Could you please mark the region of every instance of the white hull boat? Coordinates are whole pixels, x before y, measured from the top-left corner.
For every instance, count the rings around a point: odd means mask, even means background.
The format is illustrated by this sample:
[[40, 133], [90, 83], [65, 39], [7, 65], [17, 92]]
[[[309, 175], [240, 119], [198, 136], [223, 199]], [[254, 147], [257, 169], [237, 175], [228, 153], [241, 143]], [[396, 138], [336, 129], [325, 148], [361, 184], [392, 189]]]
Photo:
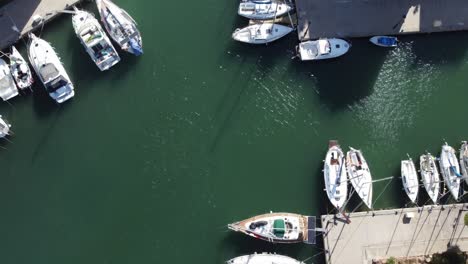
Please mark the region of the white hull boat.
[[233, 39], [242, 42], [252, 44], [266, 44], [273, 41], [277, 40], [293, 31], [293, 28], [286, 26], [269, 22], [265, 22], [263, 23], [253, 24], [241, 29], [236, 29], [232, 36]]
[[54, 99], [58, 103], [62, 103], [68, 100], [74, 96], [74, 87], [58, 56], [50, 44], [44, 40], [37, 37], [33, 34], [30, 34], [31, 42], [29, 46], [29, 59], [32, 66], [45, 88], [50, 97]]
[[369, 209], [372, 209], [372, 200], [373, 190], [372, 179], [368, 164], [365, 159], [361, 151], [351, 148], [347, 153], [346, 158], [348, 174], [351, 183], [353, 187], [359, 196]]
[[226, 263], [229, 264], [305, 264], [305, 262], [299, 261], [290, 257], [282, 255], [272, 254], [266, 253], [262, 253], [260, 254], [256, 254], [240, 256], [227, 261]]
[[398, 43], [398, 39], [396, 37], [386, 36], [375, 36], [371, 38], [370, 37], [369, 41], [374, 44], [381, 47], [396, 47]]
[[342, 210], [347, 198], [347, 175], [345, 163], [345, 157], [340, 147], [336, 141], [330, 141], [329, 145], [329, 149], [326, 155], [324, 163], [324, 174], [325, 188], [328, 197], [330, 201], [338, 210]]
[[278, 2], [270, 1], [260, 2], [254, 0], [250, 1], [246, 1], [239, 4], [238, 14], [247, 18], [255, 20], [264, 20], [273, 19], [276, 17], [280, 17], [286, 14], [292, 10], [291, 6], [287, 4], [282, 2]]
[[468, 143], [465, 141], [463, 141], [461, 146], [460, 153], [460, 165], [463, 177], [468, 185]]
[[437, 201], [439, 195], [440, 189], [440, 179], [435, 160], [434, 156], [428, 153], [420, 156], [420, 169], [422, 181], [425, 188], [429, 196], [435, 205]]
[[401, 173], [403, 185], [405, 191], [411, 202], [416, 203], [419, 187], [419, 183], [418, 181], [416, 169], [414, 163], [411, 158], [408, 160], [402, 160], [401, 163]]
[[18, 88], [22, 90], [28, 88], [33, 84], [34, 80], [32, 76], [32, 73], [26, 61], [19, 52], [14, 46], [12, 46], [10, 58], [10, 67], [12, 75], [16, 83]]
[[143, 54], [142, 41], [141, 35], [137, 28], [137, 24], [131, 16], [124, 10], [120, 8], [111, 1], [109, 0], [96, 0], [97, 7], [100, 14], [101, 20], [112, 39], [119, 44], [122, 49], [137, 56]]
[[351, 46], [347, 41], [341, 39], [333, 38], [328, 39], [322, 39], [311, 41], [301, 42], [296, 48], [297, 53], [302, 61], [315, 60], [319, 60], [335, 58], [343, 55], [348, 52]]
[[11, 125], [7, 123], [6, 122], [2, 117], [0, 114], [0, 138], [3, 138], [9, 135]]
[[274, 243], [297, 243], [302, 242], [310, 244], [315, 244], [315, 217], [299, 215], [300, 214], [284, 213], [270, 213], [252, 217], [238, 222], [233, 223], [228, 225], [228, 228], [234, 231], [241, 232], [249, 236], [259, 239]]
[[89, 12], [78, 10], [75, 7], [75, 13], [72, 18], [72, 22], [74, 30], [77, 36], [87, 52], [98, 68], [102, 71], [107, 70], [119, 62], [120, 58], [114, 47], [96, 18]]
[[455, 200], [458, 200], [460, 189], [460, 177], [461, 179], [459, 164], [454, 149], [446, 143], [442, 146], [441, 155], [439, 160], [440, 170], [445, 182], [448, 189], [452, 195]]
[[17, 88], [10, 71], [10, 67], [8, 65], [4, 60], [0, 58], [0, 97], [4, 100], [2, 101], [6, 101], [18, 95], [19, 94]]

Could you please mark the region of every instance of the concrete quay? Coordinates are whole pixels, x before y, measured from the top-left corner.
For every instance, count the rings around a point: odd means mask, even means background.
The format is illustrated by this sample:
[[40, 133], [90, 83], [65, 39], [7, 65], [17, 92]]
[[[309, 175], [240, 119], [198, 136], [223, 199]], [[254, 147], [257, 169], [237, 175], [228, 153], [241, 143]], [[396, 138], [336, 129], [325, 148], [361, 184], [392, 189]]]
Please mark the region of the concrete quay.
[[449, 205], [417, 207], [354, 213], [350, 214], [350, 224], [341, 219], [335, 219], [334, 215], [321, 215], [321, 224], [325, 230], [323, 237], [326, 263], [331, 264], [358, 263], [369, 264], [374, 259], [394, 257], [424, 256], [445, 251], [449, 246], [458, 245], [462, 251], [468, 251], [468, 228], [464, 224], [463, 218], [468, 212], [468, 204], [453, 204]]
[[10, 46], [26, 35], [30, 32], [38, 28], [43, 27], [41, 23], [33, 24], [33, 17], [36, 15], [42, 16], [44, 24], [58, 15], [61, 10], [69, 9], [82, 0], [14, 0], [3, 6], [0, 10], [0, 49], [4, 49]]
[[468, 0], [452, 0], [448, 1], [442, 0], [296, 0], [296, 7], [298, 18], [298, 36], [301, 41], [326, 37], [339, 37], [343, 38], [360, 37], [366, 37], [378, 35], [393, 35], [468, 30]]

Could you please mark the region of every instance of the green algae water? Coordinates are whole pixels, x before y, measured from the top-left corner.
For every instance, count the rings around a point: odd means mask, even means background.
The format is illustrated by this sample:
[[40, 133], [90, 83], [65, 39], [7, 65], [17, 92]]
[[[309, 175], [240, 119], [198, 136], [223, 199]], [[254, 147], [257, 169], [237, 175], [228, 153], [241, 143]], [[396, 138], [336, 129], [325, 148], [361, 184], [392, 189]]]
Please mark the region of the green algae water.
[[[247, 21], [237, 16], [237, 1], [176, 2], [119, 0], [117, 4], [126, 9], [137, 21], [143, 37], [145, 55], [137, 58], [120, 52], [122, 61], [108, 72], [99, 72], [73, 33], [70, 16], [64, 15], [46, 26], [40, 36], [52, 43], [60, 55], [76, 88], [75, 99], [60, 106], [55, 105], [38, 83], [34, 87], [34, 92], [0, 105], [0, 113], [13, 124], [14, 137], [1, 143], [0, 156], [0, 263], [30, 264], [138, 263], [219, 263], [239, 255], [265, 251], [281, 253], [302, 260], [320, 253], [320, 245], [272, 245], [227, 230], [226, 223], [271, 211], [284, 211], [316, 216], [332, 211], [323, 187], [322, 165], [329, 139], [337, 139], [345, 150], [349, 145], [363, 150], [375, 179], [399, 175], [401, 161], [408, 153], [416, 160], [425, 150], [437, 155], [444, 140], [457, 149], [460, 141], [468, 138], [468, 123], [464, 109], [468, 95], [468, 32], [401, 37], [402, 43], [397, 49], [384, 49], [372, 46], [364, 39], [353, 39], [351, 52], [340, 59], [314, 63], [292, 60], [297, 39], [295, 33], [267, 46], [250, 46], [232, 41], [231, 34], [235, 28], [245, 25]], [[399, 178], [395, 178], [375, 204], [376, 208], [402, 207], [407, 202]], [[386, 182], [374, 184], [374, 197], [384, 190]], [[97, 14], [94, 4], [85, 4], [84, 8]], [[323, 263], [323, 255], [318, 255], [313, 261]], [[24, 45], [20, 43], [20, 51], [25, 55]]]

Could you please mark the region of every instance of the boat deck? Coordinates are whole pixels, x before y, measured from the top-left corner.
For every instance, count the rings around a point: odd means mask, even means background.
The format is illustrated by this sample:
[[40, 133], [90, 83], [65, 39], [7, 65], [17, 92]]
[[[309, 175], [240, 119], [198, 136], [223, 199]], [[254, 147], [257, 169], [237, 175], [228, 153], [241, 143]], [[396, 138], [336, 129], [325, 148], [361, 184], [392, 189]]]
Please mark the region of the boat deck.
[[[468, 210], [468, 206], [464, 204], [455, 204], [440, 206], [428, 206], [417, 208], [404, 208], [388, 210], [382, 210], [373, 212], [365, 212], [351, 213], [349, 216], [350, 224], [340, 219], [335, 220], [333, 215], [321, 215], [321, 223], [326, 232], [323, 235], [326, 263], [332, 264], [359, 263], [372, 263], [372, 259], [379, 259], [392, 257], [399, 257], [422, 256], [445, 251], [449, 245], [458, 245], [462, 251], [468, 251], [468, 228], [465, 228], [463, 219]], [[412, 215], [412, 219], [405, 216]]]
[[299, 40], [303, 41], [325, 37], [339, 37], [343, 38], [358, 37], [366, 37], [378, 35], [395, 35], [415, 33], [426, 33], [463, 30], [468, 30], [468, 0], [453, 0], [449, 1], [439, 0], [427, 0], [423, 1], [409, 0], [296, 0], [296, 8], [298, 19], [298, 26], [297, 31]]
[[38, 15], [44, 19], [44, 24], [60, 14], [58, 11], [68, 9], [82, 0], [14, 0], [0, 8], [0, 37], [0, 49], [4, 49], [10, 46], [29, 33], [34, 30], [42, 26], [33, 23], [33, 16]]

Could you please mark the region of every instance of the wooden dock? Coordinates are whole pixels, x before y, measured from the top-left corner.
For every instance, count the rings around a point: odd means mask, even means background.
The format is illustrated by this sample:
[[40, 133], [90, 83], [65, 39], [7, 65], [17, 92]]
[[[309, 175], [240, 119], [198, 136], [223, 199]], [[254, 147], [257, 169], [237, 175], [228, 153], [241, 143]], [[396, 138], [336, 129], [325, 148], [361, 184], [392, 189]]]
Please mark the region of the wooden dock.
[[33, 23], [33, 17], [38, 15], [43, 18], [43, 23], [46, 23], [61, 13], [57, 12], [70, 8], [82, 0], [14, 0], [0, 8], [0, 49], [4, 49], [10, 46], [26, 35], [30, 32], [42, 26], [42, 23]]
[[340, 219], [335, 219], [333, 215], [323, 215], [320, 220], [324, 231], [323, 235], [326, 263], [330, 264], [361, 263], [372, 263], [372, 260], [394, 257], [426, 256], [445, 251], [449, 246], [458, 245], [462, 251], [468, 251], [468, 228], [464, 224], [464, 217], [468, 212], [468, 205], [462, 204], [453, 204], [441, 206], [428, 206], [417, 208], [404, 208], [371, 212], [350, 213], [350, 224]]
[[468, 30], [468, 1], [464, 0], [426, 0], [422, 1], [418, 0], [296, 0], [296, 9], [298, 16], [298, 36], [301, 41], [326, 37], [339, 37], [343, 38], [358, 37], [366, 37], [378, 35], [393, 35]]

